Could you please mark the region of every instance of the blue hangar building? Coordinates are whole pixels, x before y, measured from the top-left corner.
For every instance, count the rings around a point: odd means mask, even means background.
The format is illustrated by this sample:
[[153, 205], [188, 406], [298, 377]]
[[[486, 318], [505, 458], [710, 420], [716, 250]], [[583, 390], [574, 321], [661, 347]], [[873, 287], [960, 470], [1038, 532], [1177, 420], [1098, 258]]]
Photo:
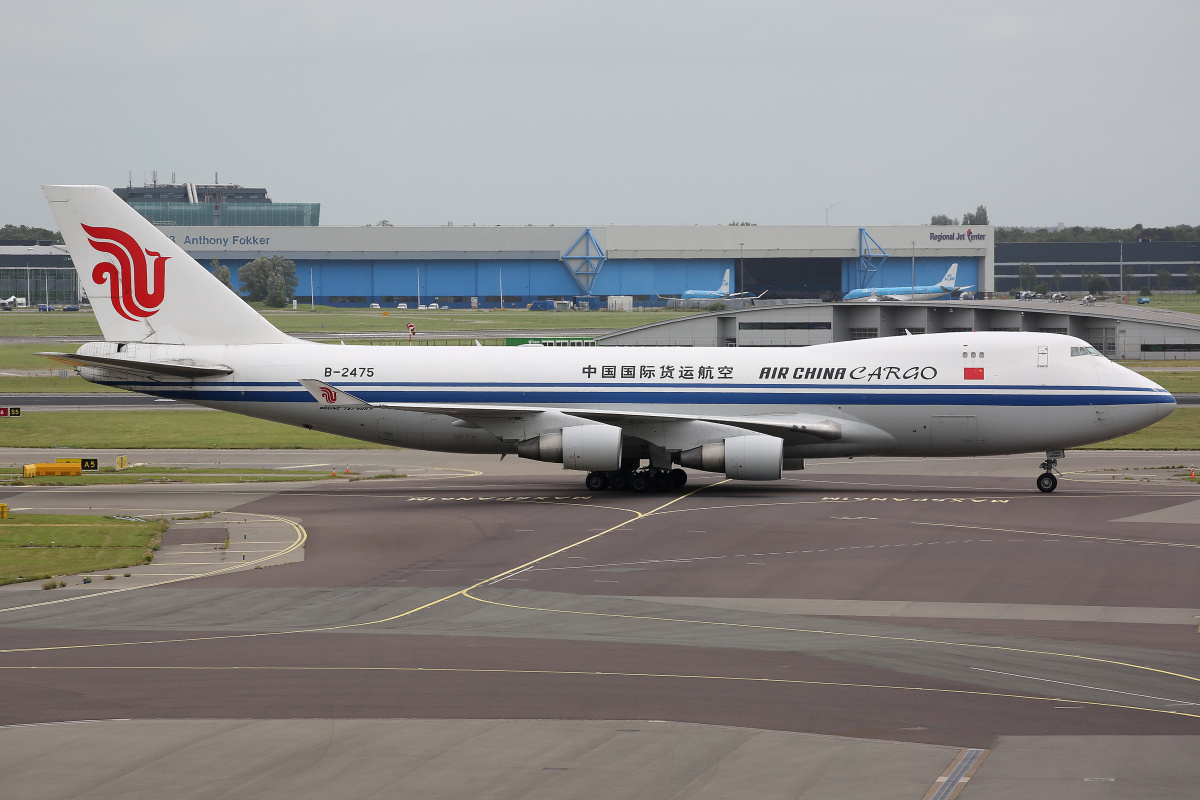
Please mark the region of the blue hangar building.
[[546, 226], [339, 227], [312, 225], [169, 224], [159, 219], [160, 229], [205, 266], [215, 259], [234, 273], [243, 265], [260, 256], [281, 255], [296, 262], [299, 301], [338, 306], [437, 304], [452, 307], [523, 307], [537, 300], [595, 297], [599, 307], [609, 295], [632, 296], [634, 306], [659, 306], [689, 290], [717, 290], [728, 269], [733, 290], [779, 299], [836, 299], [855, 288], [936, 284], [954, 263], [958, 263], [957, 284], [985, 293], [994, 290], [994, 230], [989, 226], [891, 226], [864, 228], [841, 226]]

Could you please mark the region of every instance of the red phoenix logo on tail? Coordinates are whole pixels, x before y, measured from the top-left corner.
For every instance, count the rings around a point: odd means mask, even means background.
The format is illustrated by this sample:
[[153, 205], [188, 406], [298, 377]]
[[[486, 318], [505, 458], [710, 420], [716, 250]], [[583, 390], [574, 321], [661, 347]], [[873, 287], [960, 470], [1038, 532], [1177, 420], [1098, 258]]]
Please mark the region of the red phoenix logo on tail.
[[320, 390], [325, 402], [332, 404], [337, 400], [337, 392], [326, 386], [321, 386]]
[[[95, 264], [91, 279], [98, 285], [110, 282], [110, 295], [114, 309], [123, 317], [130, 320], [149, 317], [156, 313], [165, 296], [165, 263], [170, 257], [144, 249], [128, 234], [118, 229], [82, 225], [93, 248], [116, 259], [116, 264], [106, 261]], [[153, 258], [153, 275], [151, 279], [147, 256]]]

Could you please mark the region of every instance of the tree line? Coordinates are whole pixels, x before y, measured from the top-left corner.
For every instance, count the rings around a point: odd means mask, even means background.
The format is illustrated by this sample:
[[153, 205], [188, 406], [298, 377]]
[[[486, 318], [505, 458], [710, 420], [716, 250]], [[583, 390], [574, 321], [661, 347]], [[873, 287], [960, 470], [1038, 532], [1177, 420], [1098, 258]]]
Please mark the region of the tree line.
[[[1140, 287], [1136, 286], [1137, 277], [1132, 266], [1125, 264], [1121, 283], [1127, 292], [1137, 292], [1143, 296], [1150, 296], [1155, 290], [1166, 291], [1170, 289], [1173, 273], [1167, 268], [1161, 268], [1155, 271], [1153, 278], [1147, 278]], [[1023, 291], [1031, 291], [1044, 294], [1061, 291], [1064, 276], [1061, 270], [1056, 270], [1048, 281], [1039, 277], [1034, 266], [1028, 263], [1024, 263], [1018, 266], [1019, 289]], [[1081, 283], [1085, 291], [1093, 295], [1105, 295], [1115, 288], [1109, 278], [1094, 271], [1085, 270], [1080, 273]], [[1200, 293], [1200, 270], [1194, 265], [1188, 269], [1186, 277], [1190, 288], [1194, 291]]]
[[62, 244], [63, 240], [60, 232], [38, 227], [33, 227], [22, 225], [5, 224], [0, 230], [0, 242], [9, 241], [52, 241]]
[[231, 273], [228, 267], [219, 263], [218, 259], [213, 259], [210, 265], [214, 276], [228, 288], [250, 302], [262, 302], [269, 307], [284, 307], [293, 301], [298, 283], [294, 262], [279, 255], [271, 255], [257, 258], [241, 267], [238, 272], [240, 293], [233, 289]]

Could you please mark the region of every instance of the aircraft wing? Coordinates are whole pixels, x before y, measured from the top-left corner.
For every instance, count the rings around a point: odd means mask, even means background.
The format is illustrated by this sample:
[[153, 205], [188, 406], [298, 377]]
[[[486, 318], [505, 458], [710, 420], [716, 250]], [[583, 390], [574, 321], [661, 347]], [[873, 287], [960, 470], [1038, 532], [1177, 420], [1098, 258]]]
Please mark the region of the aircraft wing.
[[495, 428], [508, 427], [503, 423], [516, 419], [531, 419], [542, 415], [565, 416], [620, 426], [666, 425], [693, 422], [728, 426], [781, 438], [787, 443], [805, 443], [813, 440], [832, 441], [841, 440], [844, 420], [825, 415], [801, 414], [738, 416], [679, 414], [599, 409], [467, 404], [405, 403], [371, 403], [315, 379], [298, 379], [323, 407], [352, 410], [387, 409], [438, 414], [451, 416], [493, 432]]
[[50, 352], [33, 353], [73, 366], [99, 368], [152, 377], [200, 378], [227, 375], [232, 373], [234, 369], [221, 365], [199, 365], [174, 362], [164, 362], [142, 361], [132, 359]]

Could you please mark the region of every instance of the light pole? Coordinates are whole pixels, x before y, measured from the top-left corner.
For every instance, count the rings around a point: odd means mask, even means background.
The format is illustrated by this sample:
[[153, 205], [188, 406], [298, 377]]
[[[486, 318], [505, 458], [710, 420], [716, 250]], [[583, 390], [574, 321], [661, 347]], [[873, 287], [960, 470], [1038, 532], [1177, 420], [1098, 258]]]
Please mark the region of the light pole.
[[419, 309], [421, 302], [421, 289], [420, 272], [420, 268], [418, 265], [416, 268], [417, 284], [417, 305]]
[[502, 270], [502, 265], [498, 265], [499, 277], [500, 306], [500, 309], [503, 310], [504, 308], [503, 277]]
[[739, 269], [738, 290], [743, 293], [745, 292], [744, 281], [744, 243], [739, 242]]
[[310, 261], [310, 311], [315, 311], [315, 293], [313, 273], [313, 267]]
[[912, 248], [912, 285], [910, 297], [910, 300], [915, 299], [915, 240], [911, 240]]
[[1119, 293], [1124, 303], [1123, 276], [1124, 272], [1123, 267], [1123, 240], [1119, 240]]

